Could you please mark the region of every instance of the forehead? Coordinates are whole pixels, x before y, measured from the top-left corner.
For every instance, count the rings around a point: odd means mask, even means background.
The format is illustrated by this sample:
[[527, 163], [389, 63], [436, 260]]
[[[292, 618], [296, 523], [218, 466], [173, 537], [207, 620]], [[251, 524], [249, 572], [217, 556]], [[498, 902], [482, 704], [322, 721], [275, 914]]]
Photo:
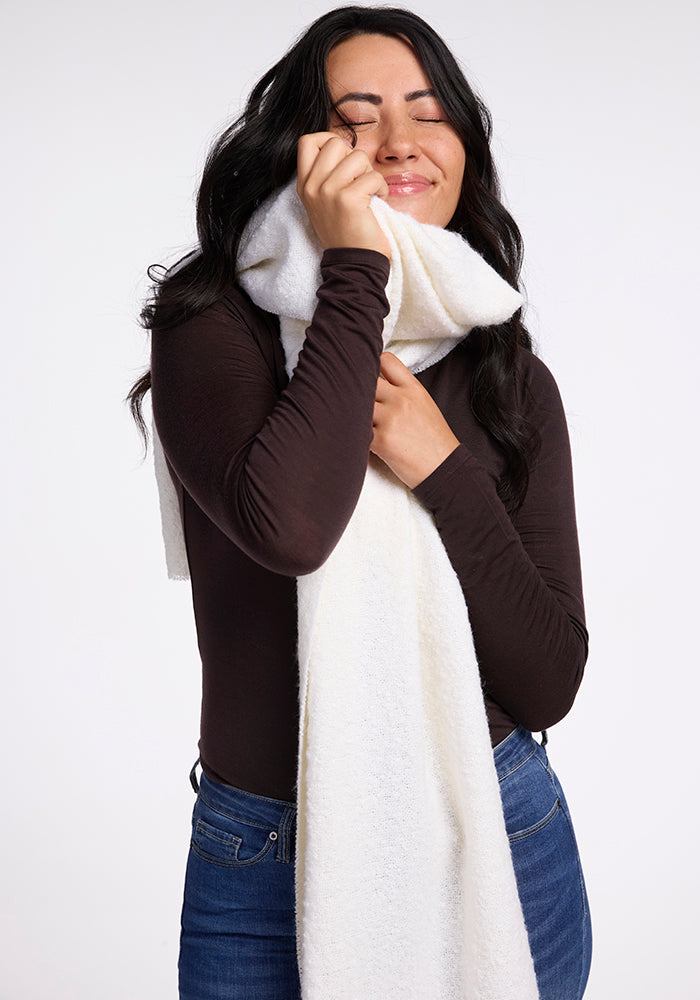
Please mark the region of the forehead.
[[410, 43], [398, 37], [372, 34], [356, 35], [339, 43], [329, 53], [326, 66], [326, 74], [331, 96], [335, 100], [345, 91], [370, 91], [381, 94], [388, 89], [413, 90], [429, 87], [429, 81]]

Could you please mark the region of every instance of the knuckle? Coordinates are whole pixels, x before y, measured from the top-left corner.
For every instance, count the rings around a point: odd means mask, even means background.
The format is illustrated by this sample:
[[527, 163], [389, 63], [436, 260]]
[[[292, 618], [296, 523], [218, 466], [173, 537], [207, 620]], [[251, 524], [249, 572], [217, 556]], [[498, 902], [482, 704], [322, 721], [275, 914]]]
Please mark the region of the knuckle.
[[334, 192], [333, 184], [330, 177], [325, 177], [318, 185], [314, 193], [319, 200], [327, 200], [333, 197], [333, 190]]
[[356, 147], [349, 153], [349, 156], [358, 162], [364, 164], [362, 165], [370, 166], [368, 154], [363, 150]]

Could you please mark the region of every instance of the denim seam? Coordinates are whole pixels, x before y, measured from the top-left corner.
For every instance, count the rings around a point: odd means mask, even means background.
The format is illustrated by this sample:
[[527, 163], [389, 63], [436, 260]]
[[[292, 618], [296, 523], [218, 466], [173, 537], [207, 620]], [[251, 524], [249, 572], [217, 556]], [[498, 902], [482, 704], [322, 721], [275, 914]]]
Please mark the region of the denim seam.
[[274, 842], [268, 839], [267, 844], [259, 854], [252, 858], [244, 860], [234, 859], [236, 860], [227, 861], [217, 858], [213, 855], [206, 854], [203, 850], [199, 849], [193, 838], [191, 844], [191, 848], [196, 855], [201, 859], [209, 863], [215, 864], [222, 867], [231, 867], [235, 868], [251, 866], [258, 863], [263, 860], [270, 851]]
[[[590, 916], [584, 902], [584, 918], [582, 924], [582, 934], [581, 938], [582, 950], [582, 955], [581, 970], [579, 982], [579, 996], [583, 997], [590, 973], [592, 954], [592, 929], [590, 921]], [[587, 933], [591, 940], [586, 949], [586, 937]], [[583, 961], [585, 955], [587, 958], [587, 963]]]
[[533, 747], [527, 755], [527, 756], [521, 759], [505, 772], [498, 779], [500, 783], [503, 780], [519, 768], [529, 760], [535, 753], [535, 749]]
[[206, 836], [223, 844], [228, 845], [234, 844], [237, 850], [242, 842], [242, 838], [238, 837], [233, 834], [227, 834], [225, 838], [210, 831], [216, 829], [202, 820], [197, 819], [196, 830], [200, 830]]
[[590, 971], [590, 960], [587, 968], [584, 964], [584, 956], [586, 952], [586, 928], [590, 918], [580, 856], [576, 842], [572, 824], [566, 810], [563, 810], [571, 838], [576, 850], [577, 867], [581, 894], [582, 915], [581, 932], [581, 969], [579, 981], [579, 995], [583, 996], [583, 990]]
[[290, 808], [296, 811], [297, 807], [296, 803], [270, 797], [250, 792], [240, 788], [227, 785], [222, 782], [217, 782], [207, 777], [205, 772], [203, 773], [207, 781], [216, 786], [220, 786], [224, 791], [230, 788], [238, 794], [252, 800], [262, 800], [278, 806], [282, 808]]
[[584, 916], [588, 916], [587, 898], [585, 889], [585, 885], [583, 877], [582, 867], [574, 833], [572, 824], [569, 817], [565, 811], [567, 823], [572, 841], [576, 847], [577, 867], [581, 892], [581, 897]]
[[272, 831], [276, 829], [272, 823], [260, 823], [249, 819], [243, 818], [234, 813], [228, 812], [215, 806], [202, 792], [200, 787], [199, 797], [212, 811], [224, 817], [246, 825], [256, 827], [263, 830]]
[[583, 910], [584, 917], [588, 915], [585, 887], [581, 862], [572, 822], [568, 813], [568, 809], [563, 807], [559, 793], [557, 782], [551, 768], [546, 750], [542, 747], [545, 759], [544, 763], [538, 757], [538, 761], [546, 772], [550, 780], [554, 792], [557, 797], [557, 802], [561, 805], [575, 850]]
[[284, 863], [289, 863], [291, 859], [290, 842], [291, 836], [291, 828], [295, 818], [296, 813], [296, 809], [287, 808], [279, 824], [278, 832], [279, 844], [275, 859], [276, 861]]
[[558, 811], [562, 808], [561, 803], [557, 797], [557, 800], [548, 814], [535, 825], [525, 830], [519, 831], [508, 837], [510, 843], [515, 843], [528, 838], [547, 826], [555, 817]]
[[520, 727], [516, 727], [493, 748], [494, 754], [501, 751], [501, 750], [510, 740], [514, 738], [518, 735], [520, 731]]

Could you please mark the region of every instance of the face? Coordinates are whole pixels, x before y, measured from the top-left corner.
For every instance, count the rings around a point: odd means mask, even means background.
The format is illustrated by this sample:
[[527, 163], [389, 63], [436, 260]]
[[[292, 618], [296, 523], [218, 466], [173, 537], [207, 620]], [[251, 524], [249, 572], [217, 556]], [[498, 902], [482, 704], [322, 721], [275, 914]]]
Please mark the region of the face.
[[418, 221], [445, 227], [454, 215], [460, 195], [465, 163], [465, 150], [455, 131], [443, 118], [443, 112], [422, 67], [409, 44], [398, 38], [378, 35], [359, 35], [340, 43], [331, 50], [327, 62], [327, 79], [335, 110], [329, 124], [330, 130], [350, 139], [352, 135], [344, 122], [351, 123], [357, 137], [356, 147], [368, 154], [372, 167], [384, 176], [389, 188], [388, 203], [397, 210], [408, 213]]

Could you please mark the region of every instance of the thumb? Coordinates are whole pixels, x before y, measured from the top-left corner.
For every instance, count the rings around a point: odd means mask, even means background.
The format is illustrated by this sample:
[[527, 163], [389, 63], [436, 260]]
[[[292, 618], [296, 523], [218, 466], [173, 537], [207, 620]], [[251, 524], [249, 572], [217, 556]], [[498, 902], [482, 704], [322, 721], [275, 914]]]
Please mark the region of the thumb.
[[380, 357], [380, 374], [390, 383], [398, 386], [406, 384], [412, 381], [414, 377], [407, 367], [392, 352], [383, 352]]

